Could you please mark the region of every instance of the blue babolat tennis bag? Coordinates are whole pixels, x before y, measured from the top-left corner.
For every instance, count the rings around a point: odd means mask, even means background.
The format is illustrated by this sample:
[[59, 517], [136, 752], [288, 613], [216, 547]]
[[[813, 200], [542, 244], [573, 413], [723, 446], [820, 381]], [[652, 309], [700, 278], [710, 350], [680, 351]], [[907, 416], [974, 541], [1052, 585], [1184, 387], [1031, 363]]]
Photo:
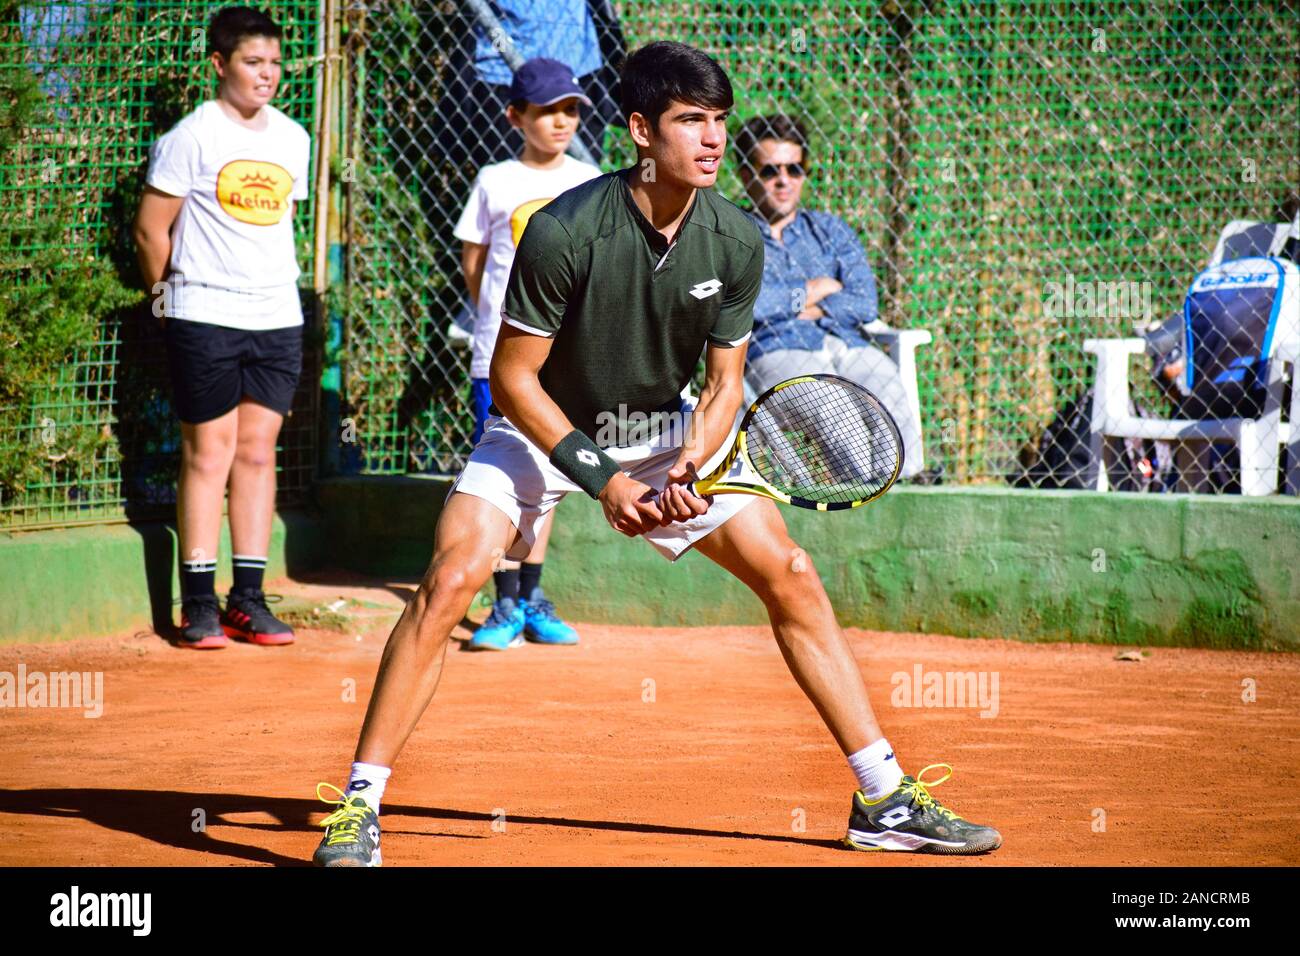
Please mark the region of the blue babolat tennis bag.
[[1187, 345], [1186, 384], [1189, 393], [1183, 413], [1192, 418], [1259, 417], [1264, 406], [1269, 363], [1280, 341], [1294, 341], [1300, 334], [1300, 269], [1295, 262], [1275, 257], [1249, 257], [1222, 262], [1198, 274], [1183, 303]]

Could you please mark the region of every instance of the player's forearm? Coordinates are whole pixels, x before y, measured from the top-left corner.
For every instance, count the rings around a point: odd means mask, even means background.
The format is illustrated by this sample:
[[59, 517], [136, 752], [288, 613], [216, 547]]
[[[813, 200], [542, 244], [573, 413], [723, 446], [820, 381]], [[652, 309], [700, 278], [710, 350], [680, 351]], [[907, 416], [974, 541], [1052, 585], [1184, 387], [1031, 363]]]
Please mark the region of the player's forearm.
[[494, 361], [489, 374], [489, 385], [494, 403], [505, 417], [511, 422], [537, 447], [549, 455], [563, 438], [574, 430], [572, 423], [541, 386], [535, 370], [502, 368]]
[[704, 387], [691, 420], [687, 435], [677, 459], [678, 465], [689, 461], [698, 469], [720, 449], [729, 436], [738, 410], [743, 399], [743, 386], [738, 376], [734, 381], [730, 380]]

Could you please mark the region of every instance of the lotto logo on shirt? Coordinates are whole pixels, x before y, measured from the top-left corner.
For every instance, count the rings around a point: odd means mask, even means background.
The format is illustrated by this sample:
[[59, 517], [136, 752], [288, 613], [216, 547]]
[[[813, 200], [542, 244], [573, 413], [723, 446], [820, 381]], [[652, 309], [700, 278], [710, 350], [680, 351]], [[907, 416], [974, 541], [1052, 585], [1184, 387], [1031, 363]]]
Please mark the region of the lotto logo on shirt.
[[225, 165], [218, 174], [216, 191], [219, 203], [226, 212], [239, 221], [255, 225], [273, 225], [281, 221], [289, 208], [289, 198], [293, 185], [293, 178], [287, 170], [274, 163], [252, 160], [235, 160]]
[[510, 216], [510, 222], [513, 245], [517, 248], [526, 226], [532, 215], [551, 201], [552, 197], [529, 201], [516, 208]]

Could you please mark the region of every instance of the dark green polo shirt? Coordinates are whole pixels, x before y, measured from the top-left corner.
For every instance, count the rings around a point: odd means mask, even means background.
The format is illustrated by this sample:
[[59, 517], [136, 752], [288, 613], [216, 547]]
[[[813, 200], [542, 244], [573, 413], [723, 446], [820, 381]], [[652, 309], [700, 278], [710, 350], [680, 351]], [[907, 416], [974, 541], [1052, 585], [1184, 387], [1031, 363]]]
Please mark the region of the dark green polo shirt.
[[600, 176], [562, 194], [531, 216], [517, 249], [502, 308], [502, 320], [525, 331], [555, 337], [553, 347], [539, 374], [541, 385], [576, 427], [596, 441], [601, 413], [675, 411], [680, 393], [694, 372], [706, 343], [723, 348], [742, 346], [752, 331], [753, 305], [762, 284], [764, 242], [752, 219], [712, 190], [698, 190], [672, 246], [637, 209], [624, 176], [639, 174], [637, 167]]

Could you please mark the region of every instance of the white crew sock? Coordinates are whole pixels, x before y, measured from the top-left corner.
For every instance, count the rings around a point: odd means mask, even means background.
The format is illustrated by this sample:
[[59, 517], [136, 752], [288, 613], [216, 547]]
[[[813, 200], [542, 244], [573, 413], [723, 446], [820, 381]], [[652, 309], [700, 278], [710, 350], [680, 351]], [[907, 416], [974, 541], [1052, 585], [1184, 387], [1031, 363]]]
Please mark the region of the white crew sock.
[[885, 738], [881, 739], [849, 756], [848, 762], [858, 780], [859, 786], [867, 800], [876, 801], [897, 789], [903, 776], [903, 772], [894, 756], [891, 746]]
[[345, 792], [349, 796], [360, 795], [377, 815], [380, 810], [380, 805], [387, 782], [391, 774], [391, 768], [359, 762], [354, 762], [351, 766], [349, 782]]

